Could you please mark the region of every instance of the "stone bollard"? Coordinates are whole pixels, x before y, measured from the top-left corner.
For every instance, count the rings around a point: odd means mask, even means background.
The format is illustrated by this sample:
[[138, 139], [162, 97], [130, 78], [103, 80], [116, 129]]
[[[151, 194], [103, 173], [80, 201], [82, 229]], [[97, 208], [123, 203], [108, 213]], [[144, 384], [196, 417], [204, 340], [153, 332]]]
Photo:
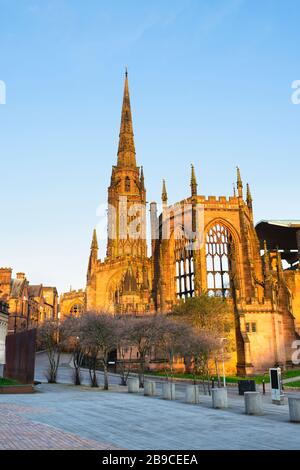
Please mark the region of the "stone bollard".
[[288, 397], [289, 411], [290, 417], [290, 421], [296, 423], [300, 423], [300, 397]]
[[175, 383], [169, 382], [164, 382], [163, 385], [163, 399], [170, 400], [175, 400], [176, 396], [175, 391]]
[[139, 378], [132, 377], [127, 379], [129, 380], [127, 381], [128, 385], [128, 392], [131, 393], [138, 393], [139, 391]]
[[187, 385], [186, 387], [186, 391], [185, 402], [191, 404], [197, 404], [200, 402], [199, 395], [199, 386], [197, 385]]
[[227, 388], [213, 388], [212, 391], [212, 407], [216, 409], [218, 409], [227, 408], [228, 406], [227, 392]]
[[155, 396], [156, 392], [156, 383], [154, 381], [146, 380], [145, 379], [144, 386], [144, 396]]
[[261, 415], [263, 414], [262, 403], [262, 397], [260, 392], [253, 392], [249, 391], [244, 393], [245, 407], [245, 413], [248, 415]]

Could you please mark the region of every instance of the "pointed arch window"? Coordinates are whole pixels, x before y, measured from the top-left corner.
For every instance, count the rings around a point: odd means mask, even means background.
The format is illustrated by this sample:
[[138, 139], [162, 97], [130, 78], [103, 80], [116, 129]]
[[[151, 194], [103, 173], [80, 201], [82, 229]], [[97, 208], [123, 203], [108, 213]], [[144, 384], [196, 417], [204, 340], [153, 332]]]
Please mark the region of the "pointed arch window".
[[77, 303], [79, 304], [75, 304], [71, 307], [70, 311], [70, 315], [71, 314], [76, 316], [81, 314], [82, 312], [83, 314], [83, 304], [81, 304]]
[[192, 250], [188, 250], [184, 247], [181, 249], [177, 249], [175, 253], [176, 265], [176, 294], [178, 299], [183, 299], [194, 296], [194, 267], [193, 252]]
[[206, 235], [206, 260], [207, 282], [207, 286], [208, 294], [214, 296], [231, 297], [230, 274], [230, 254], [231, 256], [233, 242], [232, 237], [228, 229], [221, 224], [217, 224], [210, 228]]

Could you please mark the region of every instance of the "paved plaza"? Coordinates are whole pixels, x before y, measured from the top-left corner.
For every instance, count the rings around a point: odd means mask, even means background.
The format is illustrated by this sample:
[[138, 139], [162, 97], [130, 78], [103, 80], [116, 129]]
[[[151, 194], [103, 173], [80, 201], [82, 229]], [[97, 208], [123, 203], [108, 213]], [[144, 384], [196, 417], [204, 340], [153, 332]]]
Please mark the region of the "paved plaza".
[[[177, 384], [177, 400], [170, 402], [157, 397], [144, 397], [142, 393], [136, 395], [127, 393], [126, 388], [119, 386], [117, 375], [109, 392], [84, 386], [77, 387], [67, 384], [50, 385], [45, 383], [38, 386], [35, 395], [0, 395], [0, 449], [110, 449], [114, 448], [129, 449], [288, 449], [300, 449], [300, 424], [290, 424], [287, 404], [281, 406], [271, 405], [269, 396], [264, 397], [264, 416], [245, 416], [243, 397], [238, 396], [236, 390], [229, 391], [229, 408], [225, 410], [215, 410], [211, 408], [211, 397], [202, 395], [200, 405], [189, 405], [184, 403], [184, 384]], [[71, 371], [67, 364], [60, 369], [60, 376], [66, 380]], [[158, 395], [162, 389], [158, 384]]]
[[[114, 446], [83, 438], [76, 434], [60, 430], [56, 427], [43, 424], [34, 419], [37, 414], [46, 412], [36, 407], [7, 403], [0, 403], [0, 450], [28, 450], [32, 449], [39, 450], [49, 450], [53, 449], [68, 450], [103, 450], [114, 449]], [[32, 418], [28, 420], [28, 415]]]

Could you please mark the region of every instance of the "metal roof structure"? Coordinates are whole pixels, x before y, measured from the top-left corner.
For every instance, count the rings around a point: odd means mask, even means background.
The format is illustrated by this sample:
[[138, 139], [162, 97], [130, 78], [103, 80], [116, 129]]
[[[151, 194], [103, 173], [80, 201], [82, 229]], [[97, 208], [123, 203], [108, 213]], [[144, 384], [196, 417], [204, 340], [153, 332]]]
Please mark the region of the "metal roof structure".
[[279, 249], [281, 251], [282, 259], [284, 259], [291, 265], [299, 260], [300, 254], [300, 220], [261, 220], [256, 226], [256, 230], [260, 243], [261, 250], [264, 246], [264, 241], [266, 241], [268, 250], [275, 250]]

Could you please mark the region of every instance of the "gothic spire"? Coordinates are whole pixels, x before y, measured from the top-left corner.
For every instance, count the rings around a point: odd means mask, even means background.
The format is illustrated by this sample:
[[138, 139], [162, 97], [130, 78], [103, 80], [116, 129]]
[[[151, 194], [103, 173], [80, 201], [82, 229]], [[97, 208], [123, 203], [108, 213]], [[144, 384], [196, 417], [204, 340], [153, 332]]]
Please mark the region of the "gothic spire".
[[98, 245], [97, 236], [96, 229], [94, 229], [93, 234], [91, 246], [91, 250], [98, 250]]
[[269, 252], [267, 247], [267, 243], [265, 239], [264, 242], [264, 261], [265, 273], [267, 274], [269, 272], [270, 266], [270, 257]]
[[197, 184], [195, 172], [193, 164], [191, 166], [191, 184], [190, 182], [191, 190], [191, 196], [196, 196], [197, 194]]
[[168, 199], [168, 197], [167, 193], [165, 180], [163, 178], [162, 194], [162, 202], [166, 203]]
[[242, 198], [243, 196], [243, 185], [241, 177], [241, 175], [239, 167], [237, 167], [237, 182], [238, 196]]
[[132, 119], [130, 101], [129, 91], [128, 76], [127, 68], [126, 67], [125, 75], [125, 79], [123, 100], [120, 131], [119, 138], [118, 156], [118, 160], [117, 167], [136, 167], [135, 149]]
[[249, 208], [252, 208], [252, 202], [253, 202], [251, 193], [249, 184], [247, 182], [247, 191], [246, 198], [247, 204]]
[[94, 229], [93, 234], [91, 246], [91, 250], [90, 254], [89, 259], [87, 274], [87, 280], [90, 281], [94, 271], [94, 268], [97, 262], [98, 254], [98, 245], [96, 229]]

